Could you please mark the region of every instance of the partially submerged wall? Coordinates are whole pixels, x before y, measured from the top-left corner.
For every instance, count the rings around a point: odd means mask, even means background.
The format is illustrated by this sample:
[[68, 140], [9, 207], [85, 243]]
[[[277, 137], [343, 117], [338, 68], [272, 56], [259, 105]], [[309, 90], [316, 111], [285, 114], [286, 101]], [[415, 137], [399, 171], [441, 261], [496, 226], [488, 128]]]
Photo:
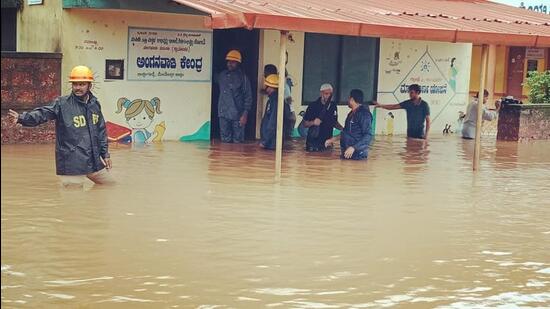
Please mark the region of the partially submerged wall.
[[36, 128], [23, 128], [10, 122], [7, 116], [7, 112], [10, 108], [20, 112], [48, 104], [61, 94], [61, 54], [41, 53], [3, 53], [1, 60], [1, 104], [2, 116], [1, 143], [40, 143], [51, 142], [55, 139], [53, 122]]

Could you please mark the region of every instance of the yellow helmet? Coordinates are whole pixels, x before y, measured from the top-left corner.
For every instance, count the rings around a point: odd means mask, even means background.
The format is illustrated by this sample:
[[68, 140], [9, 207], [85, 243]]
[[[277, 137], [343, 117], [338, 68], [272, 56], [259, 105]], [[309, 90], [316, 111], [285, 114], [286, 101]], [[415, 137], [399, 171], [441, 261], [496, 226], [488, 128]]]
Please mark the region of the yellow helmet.
[[241, 53], [237, 50], [230, 50], [226, 56], [226, 60], [231, 61], [235, 61], [241, 63], [242, 63], [242, 58]]
[[89, 68], [85, 66], [77, 66], [72, 69], [69, 77], [69, 81], [72, 82], [90, 82], [94, 81], [93, 73], [90, 68]]
[[279, 79], [278, 75], [274, 74], [270, 74], [272, 75], [268, 75], [265, 79], [264, 84], [266, 87], [269, 87], [277, 89], [279, 85]]

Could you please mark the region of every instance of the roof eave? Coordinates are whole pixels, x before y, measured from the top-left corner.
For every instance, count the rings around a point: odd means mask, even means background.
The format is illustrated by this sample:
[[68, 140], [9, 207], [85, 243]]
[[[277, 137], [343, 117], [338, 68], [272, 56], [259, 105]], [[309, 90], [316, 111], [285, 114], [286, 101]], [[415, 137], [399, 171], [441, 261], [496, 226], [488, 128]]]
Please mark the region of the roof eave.
[[386, 25], [347, 22], [335, 20], [322, 20], [289, 16], [248, 13], [233, 13], [229, 14], [215, 13], [205, 19], [205, 26], [212, 29], [244, 28], [249, 29], [268, 29], [309, 32], [355, 36], [363, 36], [402, 39], [439, 41], [448, 42], [464, 42], [478, 44], [491, 44], [515, 46], [542, 47], [550, 47], [550, 36], [529, 35], [471, 31], [458, 29], [452, 30], [446, 29], [401, 27]]

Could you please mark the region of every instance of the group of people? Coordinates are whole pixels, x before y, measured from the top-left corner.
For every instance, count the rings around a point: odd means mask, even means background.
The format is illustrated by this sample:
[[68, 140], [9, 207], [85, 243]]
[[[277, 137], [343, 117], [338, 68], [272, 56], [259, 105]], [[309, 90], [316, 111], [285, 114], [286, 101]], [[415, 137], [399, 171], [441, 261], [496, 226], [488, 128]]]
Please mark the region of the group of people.
[[[60, 97], [47, 106], [37, 108], [28, 112], [19, 113], [10, 109], [9, 115], [14, 123], [26, 126], [36, 126], [51, 120], [56, 120], [56, 173], [61, 176], [62, 182], [65, 186], [77, 185], [82, 186], [87, 178], [98, 184], [109, 184], [115, 182], [108, 171], [112, 166], [108, 148], [108, 142], [105, 122], [98, 99], [90, 92], [94, 78], [91, 70], [84, 66], [78, 66], [72, 69], [69, 80], [72, 84], [72, 90], [70, 95]], [[358, 89], [351, 90], [347, 102], [350, 109], [343, 126], [339, 123], [337, 103], [333, 98], [334, 90], [332, 84], [326, 83], [320, 86], [320, 97], [309, 105], [303, 117], [303, 126], [307, 128], [306, 151], [311, 152], [323, 151], [332, 147], [340, 139], [341, 158], [346, 159], [359, 160], [367, 158], [369, 146], [373, 138], [372, 121], [373, 117], [368, 106], [364, 101], [364, 93]], [[227, 68], [215, 78], [220, 90], [218, 109], [222, 142], [240, 143], [244, 141], [244, 131], [253, 102], [252, 89], [250, 81], [241, 69], [242, 56], [239, 51], [233, 50], [226, 55]], [[418, 139], [427, 139], [430, 129], [430, 107], [420, 96], [421, 90], [419, 85], [413, 84], [408, 87], [410, 99], [398, 104], [381, 104], [374, 101], [369, 104], [388, 110], [405, 109], [407, 116], [407, 137]], [[268, 98], [261, 124], [261, 133], [260, 146], [266, 149], [275, 149], [276, 143], [279, 77], [277, 69], [273, 64], [264, 67], [264, 93]], [[291, 95], [292, 81], [285, 72], [286, 79], [284, 93], [284, 137], [291, 136], [296, 120], [296, 116], [292, 108], [292, 99]], [[472, 138], [475, 134], [475, 122], [477, 118], [477, 98], [468, 106], [462, 132], [464, 138]], [[483, 119], [490, 120], [496, 118], [497, 112], [489, 111], [483, 106]], [[341, 134], [337, 137], [332, 136], [334, 128], [340, 130]], [[483, 103], [487, 100], [489, 92], [485, 91]]]
[[[347, 103], [350, 110], [343, 127], [339, 122], [337, 103], [333, 98], [334, 89], [331, 84], [327, 83], [320, 86], [320, 97], [309, 105], [303, 117], [303, 125], [307, 128], [306, 151], [311, 152], [323, 151], [335, 145], [336, 139], [333, 135], [333, 128], [341, 131], [340, 137], [341, 157], [345, 159], [365, 159], [368, 155], [368, 148], [372, 140], [372, 115], [369, 108], [364, 103], [364, 93], [359, 89], [351, 90]], [[244, 139], [244, 131], [248, 115], [252, 105], [252, 97], [250, 81], [241, 69], [242, 55], [236, 50], [232, 50], [226, 55], [227, 69], [218, 74], [217, 81], [220, 91], [220, 95], [218, 99], [218, 111], [221, 140], [226, 143], [241, 143]], [[279, 91], [279, 78], [278, 71], [275, 65], [269, 64], [264, 67], [264, 87], [262, 91], [268, 98], [261, 124], [260, 137], [260, 147], [267, 149], [275, 149], [276, 141], [278, 95]], [[384, 105], [373, 101], [374, 106], [390, 110], [399, 109], [406, 109], [408, 126], [407, 135], [411, 138], [426, 139], [430, 128], [430, 112], [429, 105], [419, 97], [421, 92], [420, 86], [415, 84], [409, 87], [410, 99], [399, 104]], [[292, 101], [291, 92], [292, 82], [285, 70], [283, 121], [284, 137], [290, 137], [296, 121], [296, 115], [292, 108]]]

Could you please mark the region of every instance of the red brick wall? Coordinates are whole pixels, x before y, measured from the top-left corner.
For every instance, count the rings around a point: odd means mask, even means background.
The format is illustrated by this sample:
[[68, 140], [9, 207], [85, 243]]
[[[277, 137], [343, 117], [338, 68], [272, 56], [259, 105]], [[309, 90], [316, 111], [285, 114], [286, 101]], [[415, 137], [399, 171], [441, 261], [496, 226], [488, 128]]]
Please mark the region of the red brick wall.
[[29, 110], [49, 103], [61, 94], [61, 54], [39, 53], [22, 53], [2, 52], [1, 63], [1, 143], [47, 143], [55, 140], [54, 127], [53, 122], [34, 128], [23, 128], [10, 122], [7, 116], [8, 108], [19, 112]]

